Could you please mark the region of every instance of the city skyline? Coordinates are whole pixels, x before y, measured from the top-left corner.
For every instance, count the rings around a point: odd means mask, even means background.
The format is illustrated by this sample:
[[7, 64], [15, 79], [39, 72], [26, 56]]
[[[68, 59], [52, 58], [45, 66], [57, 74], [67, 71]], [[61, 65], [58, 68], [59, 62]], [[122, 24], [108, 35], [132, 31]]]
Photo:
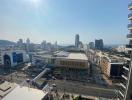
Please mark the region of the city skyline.
[[9, 0], [1, 0], [0, 3], [0, 100], [66, 100], [132, 100], [132, 1], [130, 0], [126, 5], [125, 1], [118, 0], [114, 1], [98, 0]]
[[114, 1], [114, 0], [109, 1], [101, 0], [103, 1], [93, 0], [86, 0], [82, 1], [78, 0], [62, 0], [64, 1], [58, 0], [24, 0], [13, 0], [7, 1], [9, 0], [3, 0], [5, 1], [0, 1], [0, 35], [0, 39], [10, 40], [12, 41], [16, 41], [20, 38], [25, 39], [30, 38], [31, 42], [39, 43], [43, 41], [44, 40], [49, 41], [53, 43], [56, 41], [60, 44], [74, 44], [74, 38], [75, 34], [79, 34], [80, 35], [80, 39], [83, 43], [87, 43], [96, 39], [103, 39], [105, 44], [125, 44], [129, 41], [125, 38], [128, 32], [127, 27], [128, 20], [127, 19], [127, 14], [130, 13], [127, 8], [128, 4], [128, 2], [119, 0]]

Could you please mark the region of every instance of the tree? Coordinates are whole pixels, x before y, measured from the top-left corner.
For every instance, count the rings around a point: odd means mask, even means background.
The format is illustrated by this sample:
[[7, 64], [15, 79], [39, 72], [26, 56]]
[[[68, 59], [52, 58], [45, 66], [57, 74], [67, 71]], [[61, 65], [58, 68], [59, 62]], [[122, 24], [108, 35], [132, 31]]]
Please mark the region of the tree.
[[78, 100], [82, 100], [82, 96], [80, 95], [79, 94]]
[[83, 100], [82, 96], [80, 95], [73, 100]]

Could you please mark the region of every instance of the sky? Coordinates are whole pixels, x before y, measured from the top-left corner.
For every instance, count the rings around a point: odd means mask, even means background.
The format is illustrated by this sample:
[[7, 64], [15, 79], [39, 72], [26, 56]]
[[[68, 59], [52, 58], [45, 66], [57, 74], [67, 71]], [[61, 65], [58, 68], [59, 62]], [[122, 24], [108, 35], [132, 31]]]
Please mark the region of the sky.
[[130, 0], [76, 0], [0, 0], [0, 39], [10, 40], [12, 41], [16, 41], [20, 38], [22, 38], [25, 42], [26, 38], [30, 38], [31, 42], [38, 43], [42, 42], [44, 40], [54, 43], [56, 41], [60, 44], [73, 44], [75, 40], [75, 34], [79, 34], [80, 35], [80, 39], [83, 43], [87, 43], [95, 40], [96, 39], [102, 39], [104, 40], [104, 44], [124, 44], [128, 43], [126, 36], [128, 34], [127, 25], [129, 23], [128, 19], [128, 15], [131, 11], [128, 11], [128, 5]]

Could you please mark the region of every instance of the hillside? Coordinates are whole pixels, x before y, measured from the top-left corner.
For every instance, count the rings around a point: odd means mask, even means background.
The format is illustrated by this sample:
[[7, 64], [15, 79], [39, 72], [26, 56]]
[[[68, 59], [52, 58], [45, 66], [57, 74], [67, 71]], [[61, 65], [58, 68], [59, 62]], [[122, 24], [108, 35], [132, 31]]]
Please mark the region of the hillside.
[[0, 40], [0, 46], [1, 46], [14, 45], [16, 43], [11, 41], [5, 40]]

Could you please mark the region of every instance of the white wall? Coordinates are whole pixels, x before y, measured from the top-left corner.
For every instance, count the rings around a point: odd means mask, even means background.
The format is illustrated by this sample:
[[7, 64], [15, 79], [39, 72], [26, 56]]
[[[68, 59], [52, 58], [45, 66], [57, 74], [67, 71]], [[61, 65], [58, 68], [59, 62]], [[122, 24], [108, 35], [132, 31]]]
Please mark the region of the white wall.
[[19, 50], [13, 50], [15, 51], [11, 50], [9, 51], [2, 51], [1, 55], [2, 57], [2, 65], [4, 65], [4, 61], [3, 57], [5, 54], [9, 56], [10, 56], [11, 62], [11, 66], [16, 66], [18, 64], [16, 63], [13, 62], [13, 58], [12, 53], [15, 52], [18, 54], [19, 53], [23, 53], [23, 62], [28, 62], [29, 61], [29, 57], [25, 51]]

